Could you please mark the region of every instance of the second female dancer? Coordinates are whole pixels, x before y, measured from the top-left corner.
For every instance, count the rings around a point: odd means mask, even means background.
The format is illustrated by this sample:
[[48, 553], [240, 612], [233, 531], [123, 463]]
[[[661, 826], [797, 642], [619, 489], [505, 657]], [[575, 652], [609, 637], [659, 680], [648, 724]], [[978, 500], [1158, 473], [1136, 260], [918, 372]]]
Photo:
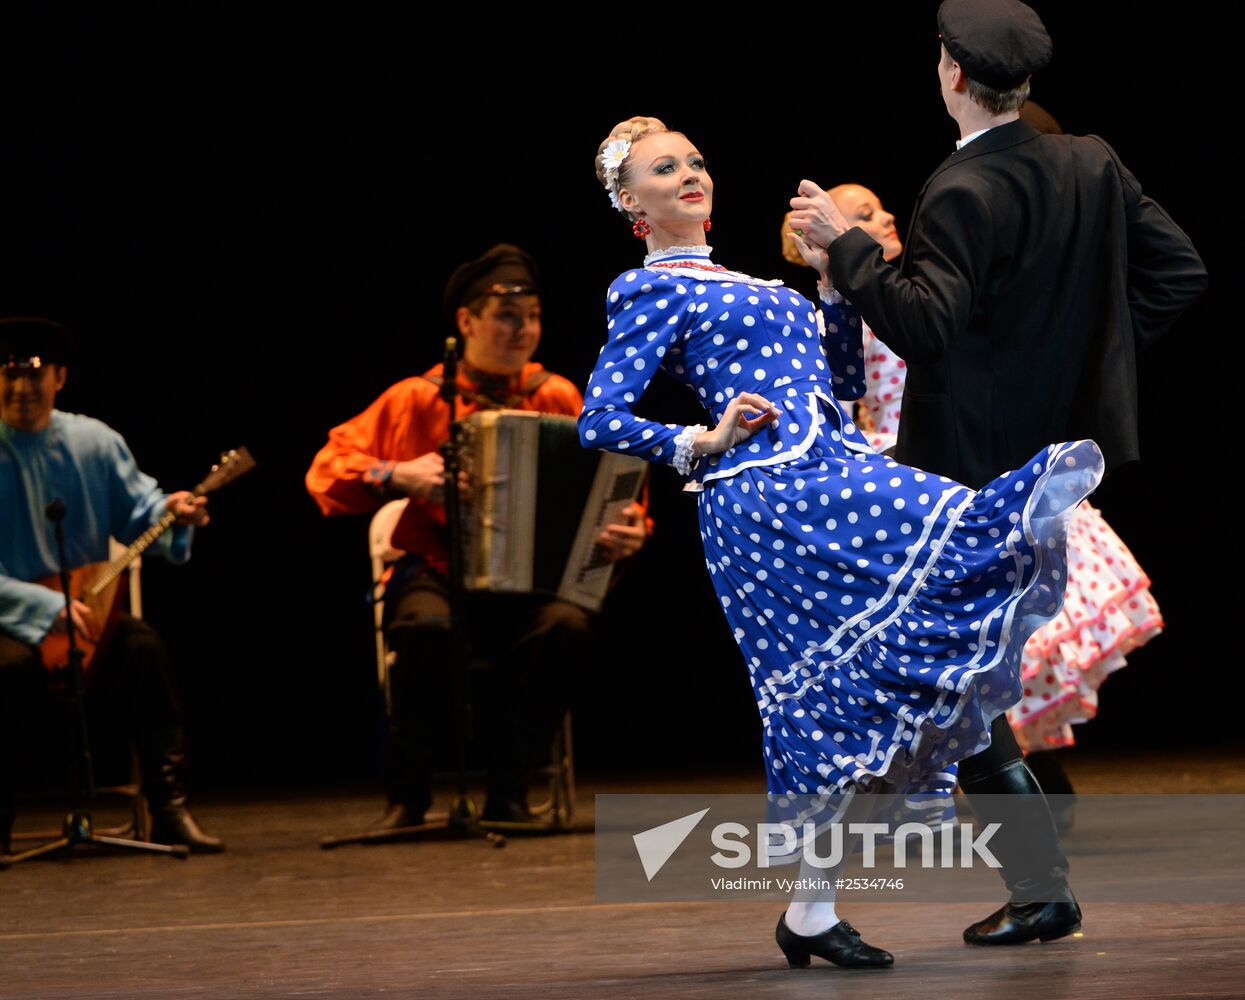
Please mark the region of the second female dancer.
[[[1093, 719], [1097, 715], [1099, 689], [1108, 676], [1126, 665], [1125, 656], [1161, 632], [1164, 623], [1147, 576], [1127, 546], [1088, 500], [1077, 507], [1068, 527], [1069, 568], [1063, 609], [1056, 619], [1040, 628], [1027, 642], [1022, 670], [1023, 696], [1007, 715], [1028, 764], [1047, 793], [1062, 793], [1064, 802], [1055, 815], [1061, 827], [1071, 824], [1071, 783], [1050, 751], [1075, 745], [1073, 726]], [[862, 320], [865, 375], [865, 391], [854, 410], [856, 423], [877, 452], [893, 451], [898, 435], [907, 366]], [[843, 216], [877, 241], [887, 262], [897, 259], [903, 250], [893, 218], [870, 189], [851, 182], [827, 189]], [[782, 227], [783, 258], [798, 265], [806, 263], [790, 234], [789, 215]], [[1021, 114], [1049, 124], [1043, 130], [1058, 131], [1058, 125], [1047, 113], [1034, 111], [1030, 101]]]

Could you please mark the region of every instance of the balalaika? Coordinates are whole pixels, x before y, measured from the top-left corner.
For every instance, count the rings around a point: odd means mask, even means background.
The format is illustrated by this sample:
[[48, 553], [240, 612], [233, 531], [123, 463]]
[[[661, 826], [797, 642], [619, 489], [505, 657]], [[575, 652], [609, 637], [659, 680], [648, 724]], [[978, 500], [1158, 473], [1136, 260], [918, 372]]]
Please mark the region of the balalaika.
[[493, 410], [474, 413], [463, 420], [462, 462], [471, 486], [464, 504], [464, 583], [471, 590], [550, 593], [590, 610], [598, 610], [605, 596], [614, 569], [595, 541], [606, 525], [621, 522], [621, 512], [637, 499], [644, 481], [647, 463], [636, 457], [582, 449], [574, 418], [517, 410]]
[[[109, 562], [93, 563], [69, 570], [70, 592], [76, 600], [86, 604], [92, 609], [92, 629], [78, 635], [77, 643], [83, 654], [82, 665], [84, 669], [89, 666], [99, 648], [111, 634], [112, 629], [122, 609], [118, 586], [119, 577], [152, 544], [175, 524], [175, 514], [166, 512], [118, 557]], [[192, 499], [209, 494], [254, 468], [256, 463], [246, 447], [224, 453], [219, 463], [213, 466], [208, 476], [191, 491]], [[69, 639], [65, 633], [47, 635], [38, 647], [45, 665], [50, 671], [62, 668], [69, 663]], [[53, 576], [34, 581], [61, 593], [61, 577]]]

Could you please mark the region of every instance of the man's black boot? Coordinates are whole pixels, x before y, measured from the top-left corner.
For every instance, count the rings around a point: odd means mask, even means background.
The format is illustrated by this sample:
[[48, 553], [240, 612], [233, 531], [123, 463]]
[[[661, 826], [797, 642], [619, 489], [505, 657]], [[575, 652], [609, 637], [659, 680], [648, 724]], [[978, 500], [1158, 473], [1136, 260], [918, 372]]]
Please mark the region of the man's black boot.
[[1067, 884], [1068, 862], [1060, 844], [1050, 810], [1039, 785], [1022, 760], [1014, 760], [990, 775], [970, 780], [961, 786], [968, 796], [979, 830], [996, 821], [1001, 825], [986, 845], [1002, 865], [1000, 872], [1011, 894], [1010, 902], [988, 917], [964, 930], [966, 943], [987, 945], [1020, 944], [1036, 939], [1050, 942], [1080, 929], [1081, 910]]

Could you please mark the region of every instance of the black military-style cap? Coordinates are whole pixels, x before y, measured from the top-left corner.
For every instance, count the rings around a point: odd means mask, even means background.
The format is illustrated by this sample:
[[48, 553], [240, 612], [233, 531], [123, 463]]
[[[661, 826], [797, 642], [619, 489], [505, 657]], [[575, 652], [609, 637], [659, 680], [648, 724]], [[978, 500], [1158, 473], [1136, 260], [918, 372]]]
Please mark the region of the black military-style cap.
[[43, 317], [9, 317], [0, 319], [0, 371], [16, 368], [32, 369], [51, 364], [67, 364], [70, 356], [71, 341], [68, 329], [59, 323]]
[[536, 278], [536, 265], [534, 259], [522, 249], [514, 245], [502, 243], [496, 245], [479, 258], [460, 265], [449, 278], [444, 291], [444, 305], [447, 316], [452, 317], [458, 308], [489, 294], [539, 294]]
[[939, 9], [937, 21], [941, 39], [948, 52], [962, 67], [969, 78], [997, 90], [1007, 90], [1017, 87], [1031, 75], [1049, 64], [1052, 51], [1051, 39], [1036, 12], [1018, 0], [944, 0]]

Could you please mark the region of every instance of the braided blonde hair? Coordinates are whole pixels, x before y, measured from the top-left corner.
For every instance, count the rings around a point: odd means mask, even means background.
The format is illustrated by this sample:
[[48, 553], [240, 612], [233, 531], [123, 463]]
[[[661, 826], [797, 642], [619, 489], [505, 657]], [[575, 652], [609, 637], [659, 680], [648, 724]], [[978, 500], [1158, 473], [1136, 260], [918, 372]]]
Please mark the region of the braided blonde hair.
[[[624, 159], [613, 182], [608, 177], [602, 159], [602, 155], [609, 144], [617, 140], [625, 140], [633, 145], [646, 136], [670, 132], [666, 125], [657, 118], [637, 116], [620, 123], [613, 128], [607, 138], [599, 144], [595, 161], [596, 177], [606, 190], [616, 196], [619, 191], [630, 181], [630, 156]], [[620, 207], [619, 209], [629, 221], [634, 221], [634, 217]]]

